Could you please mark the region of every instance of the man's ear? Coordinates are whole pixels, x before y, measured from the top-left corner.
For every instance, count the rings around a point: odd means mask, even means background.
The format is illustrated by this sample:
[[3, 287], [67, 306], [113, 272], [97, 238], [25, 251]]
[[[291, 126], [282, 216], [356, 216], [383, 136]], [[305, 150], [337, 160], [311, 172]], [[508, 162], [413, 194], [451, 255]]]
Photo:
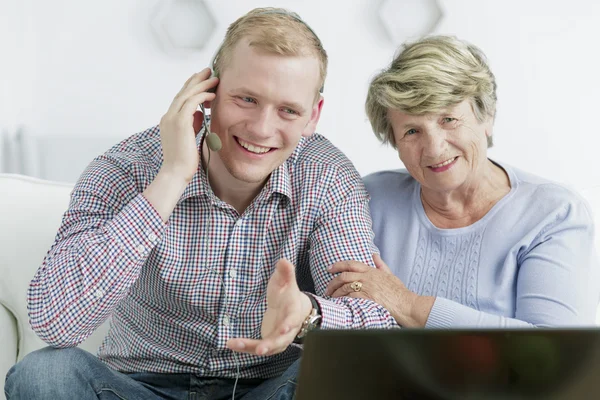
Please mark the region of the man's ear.
[[320, 118], [321, 113], [324, 102], [324, 97], [320, 95], [318, 100], [313, 107], [311, 111], [311, 115], [309, 120], [302, 132], [302, 136], [307, 137], [311, 136], [315, 132], [317, 124]]

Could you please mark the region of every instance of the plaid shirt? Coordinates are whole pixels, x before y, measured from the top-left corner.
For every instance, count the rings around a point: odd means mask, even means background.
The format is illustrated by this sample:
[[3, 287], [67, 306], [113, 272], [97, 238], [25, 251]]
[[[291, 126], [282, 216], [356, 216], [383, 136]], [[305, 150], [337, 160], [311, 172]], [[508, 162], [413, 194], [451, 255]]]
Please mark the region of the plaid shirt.
[[[226, 340], [237, 337], [260, 338], [262, 317], [266, 309], [266, 287], [278, 259], [285, 258], [294, 263], [300, 289], [322, 296], [331, 276], [325, 268], [338, 261], [352, 259], [371, 264], [371, 255], [375, 250], [368, 206], [368, 196], [359, 175], [349, 160], [324, 137], [317, 134], [302, 140], [287, 161], [273, 172], [264, 188], [242, 215], [214, 195], [203, 171], [199, 169], [181, 197], [166, 225], [142, 193], [158, 173], [162, 163], [159, 128], [155, 127], [128, 138], [91, 163], [76, 185], [55, 241], [28, 289], [28, 307], [32, 328], [43, 340], [56, 347], [77, 346], [110, 316], [111, 328], [99, 350], [99, 357], [114, 369], [127, 372], [190, 373], [213, 377], [235, 377], [239, 363], [241, 378], [267, 378], [279, 375], [300, 355], [295, 345], [275, 356], [259, 356], [234, 353], [225, 347]], [[332, 299], [316, 296], [323, 312], [322, 328], [384, 328], [397, 326], [387, 310], [369, 300], [346, 298]]]

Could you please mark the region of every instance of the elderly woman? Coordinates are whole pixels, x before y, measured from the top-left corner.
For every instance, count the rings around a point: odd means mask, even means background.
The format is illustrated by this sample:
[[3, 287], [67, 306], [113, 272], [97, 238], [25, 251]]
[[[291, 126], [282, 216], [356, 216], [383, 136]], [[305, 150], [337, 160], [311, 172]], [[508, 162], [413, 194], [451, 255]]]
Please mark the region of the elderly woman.
[[541, 327], [590, 325], [594, 323], [600, 290], [599, 267], [594, 247], [594, 230], [589, 206], [579, 195], [560, 185], [488, 158], [486, 149], [491, 146], [496, 104], [496, 82], [483, 53], [473, 45], [450, 37], [439, 36], [426, 38], [405, 46], [389, 67], [372, 80], [366, 102], [366, 110], [376, 136], [396, 149], [406, 169], [376, 173], [364, 179], [372, 198], [371, 207], [376, 242], [382, 258], [374, 257], [377, 270], [356, 262], [338, 263], [329, 270], [336, 275], [328, 288], [328, 295], [369, 298], [385, 306], [403, 327]]

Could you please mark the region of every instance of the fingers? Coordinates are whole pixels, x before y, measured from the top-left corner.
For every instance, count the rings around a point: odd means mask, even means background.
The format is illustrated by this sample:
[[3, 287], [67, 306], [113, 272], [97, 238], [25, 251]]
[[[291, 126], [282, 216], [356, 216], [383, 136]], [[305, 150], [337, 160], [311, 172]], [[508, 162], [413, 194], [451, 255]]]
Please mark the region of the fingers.
[[182, 87], [182, 90], [188, 86], [192, 80], [198, 77], [199, 75], [204, 76], [204, 80], [205, 79], [210, 76], [210, 68], [207, 67], [202, 70], [191, 75]]
[[366, 295], [361, 291], [362, 292], [354, 292], [350, 293], [345, 297], [356, 298], [371, 299]]
[[182, 104], [185, 99], [182, 99], [183, 93], [190, 88], [189, 87], [207, 79], [210, 75], [210, 71], [207, 67], [201, 71], [193, 74], [184, 84], [180, 90], [176, 95], [173, 100], [169, 109], [168, 112], [177, 113], [180, 109]]
[[[339, 290], [345, 285], [348, 285], [355, 281], [359, 281], [365, 277], [362, 273], [348, 272], [343, 272], [332, 279], [328, 285], [325, 292], [325, 296], [331, 296]], [[332, 297], [338, 297], [337, 295]]]
[[354, 281], [351, 282], [345, 283], [339, 286], [331, 295], [331, 297], [345, 297], [343, 296], [352, 297], [356, 297], [354, 296], [360, 293], [360, 294], [364, 294], [363, 291], [364, 291], [364, 287], [363, 286], [362, 291], [358, 292], [355, 291], [351, 286]]
[[193, 75], [187, 81], [173, 100], [168, 112], [172, 113], [176, 113], [180, 112], [185, 102], [191, 97], [203, 92], [207, 92], [208, 90], [217, 86], [219, 79], [215, 77], [210, 78], [210, 69], [205, 69]]
[[277, 262], [275, 271], [270, 279], [278, 286], [282, 288], [287, 286], [290, 284], [296, 284], [295, 268], [293, 264], [287, 260], [282, 258]]
[[274, 355], [282, 352], [286, 350], [288, 346], [292, 343], [296, 335], [296, 331], [300, 328], [292, 329], [290, 324], [283, 324], [275, 333], [266, 338], [260, 339], [255, 339], [237, 338], [227, 341], [226, 347], [234, 351], [262, 356]]
[[328, 267], [328, 271], [331, 273], [348, 272], [365, 272], [372, 269], [372, 267], [363, 263], [357, 261], [351, 260], [344, 260], [346, 261], [341, 261], [334, 264]]
[[204, 91], [189, 97], [183, 104], [181, 108], [180, 114], [185, 115], [192, 115], [198, 110], [198, 105], [206, 101], [212, 101], [217, 96], [213, 93], [209, 93]]
[[226, 347], [236, 352], [252, 354], [260, 356], [267, 356], [280, 353], [288, 347], [286, 346], [282, 348], [276, 346], [273, 340], [261, 339], [251, 339], [238, 338], [232, 339], [226, 342]]
[[251, 354], [262, 355], [257, 353], [257, 347], [264, 341], [260, 340], [252, 339], [237, 338], [235, 339], [231, 339], [226, 342], [226, 347], [234, 351], [238, 352]]
[[161, 130], [181, 132], [182, 131], [187, 132], [187, 130], [191, 128], [193, 130], [193, 134], [197, 134], [200, 130], [204, 122], [203, 114], [197, 110], [198, 103], [206, 99], [213, 100], [216, 94], [212, 93], [209, 93], [203, 92], [188, 99], [184, 105], [181, 113], [175, 114], [169, 112], [161, 118]]
[[[197, 110], [198, 105], [203, 104], [208, 101], [214, 100], [215, 94], [212, 92], [207, 91], [218, 84], [218, 78], [210, 78], [209, 80], [201, 81], [190, 87], [173, 100], [172, 108], [171, 112], [176, 112], [180, 113], [184, 111], [184, 108], [191, 98], [194, 98], [195, 106], [194, 110]], [[206, 98], [201, 98], [199, 102], [196, 96], [201, 95], [206, 95]], [[190, 112], [189, 108], [186, 112]]]
[[377, 269], [387, 273], [392, 273], [392, 272], [385, 262], [381, 259], [380, 255], [374, 252], [373, 256], [373, 260]]
[[176, 97], [183, 93], [188, 89], [196, 85], [201, 82], [206, 80], [210, 77], [211, 73], [210, 68], [204, 68], [204, 69], [200, 71], [193, 74], [184, 84], [176, 96]]

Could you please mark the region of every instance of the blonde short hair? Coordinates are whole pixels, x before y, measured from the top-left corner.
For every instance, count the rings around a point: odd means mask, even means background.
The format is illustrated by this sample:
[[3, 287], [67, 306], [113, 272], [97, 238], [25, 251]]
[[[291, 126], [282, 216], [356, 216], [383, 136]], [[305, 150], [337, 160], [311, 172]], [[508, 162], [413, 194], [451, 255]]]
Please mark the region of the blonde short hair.
[[[429, 36], [412, 43], [404, 44], [399, 53], [395, 57], [390, 66], [374, 77], [369, 87], [365, 108], [375, 134], [382, 143], [396, 147], [392, 128], [388, 118], [388, 110], [392, 109], [415, 115], [434, 113], [455, 105], [467, 99], [471, 101], [474, 113], [479, 123], [495, 117], [497, 96], [495, 78], [488, 65], [484, 53], [477, 47], [469, 43], [450, 36]], [[493, 145], [492, 137], [488, 137], [488, 148]]]
[[313, 30], [295, 13], [282, 8], [269, 8], [259, 8], [252, 10], [231, 24], [228, 29], [224, 40], [217, 52], [212, 64], [215, 75], [219, 76], [221, 71], [227, 66], [231, 59], [231, 53], [236, 44], [244, 38], [249, 39], [249, 45], [273, 54], [288, 56], [315, 56], [320, 62], [320, 81], [317, 89], [321, 92], [326, 78], [328, 59], [327, 54], [320, 40]]

